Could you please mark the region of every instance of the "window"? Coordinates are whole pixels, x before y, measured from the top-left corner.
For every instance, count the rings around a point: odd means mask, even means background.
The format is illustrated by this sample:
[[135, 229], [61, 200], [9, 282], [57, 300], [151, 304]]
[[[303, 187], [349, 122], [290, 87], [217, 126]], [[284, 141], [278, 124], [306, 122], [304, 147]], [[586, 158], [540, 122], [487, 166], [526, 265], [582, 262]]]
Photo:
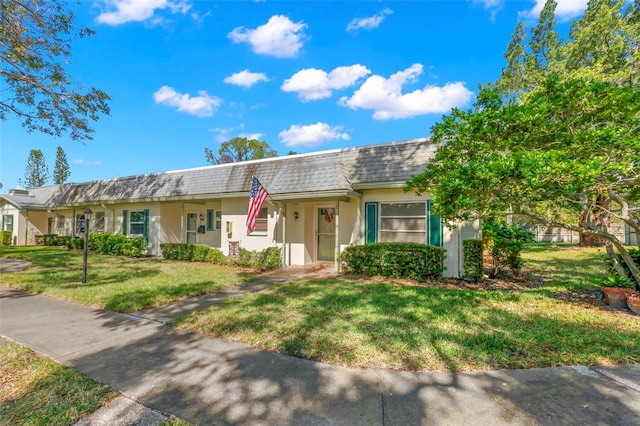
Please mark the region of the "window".
[[221, 230], [222, 217], [222, 213], [220, 210], [216, 210], [215, 212], [215, 216], [214, 229], [217, 230]]
[[129, 219], [129, 235], [138, 236], [143, 236], [146, 234], [145, 229], [146, 220], [145, 219], [145, 211], [131, 211]]
[[262, 207], [256, 219], [255, 229], [250, 235], [266, 235], [268, 228], [268, 210], [266, 207]]
[[390, 203], [388, 204], [380, 204], [380, 242], [409, 242], [426, 243], [426, 203]]
[[105, 213], [103, 212], [94, 212], [92, 218], [92, 223], [91, 232], [99, 233], [103, 233], [105, 229]]
[[365, 203], [365, 243], [386, 242], [414, 242], [438, 246], [442, 246], [443, 242], [442, 233], [442, 221], [440, 217], [431, 213], [431, 201], [414, 203]]
[[59, 235], [65, 235], [65, 215], [57, 215], [56, 220], [56, 233]]
[[14, 219], [13, 215], [3, 215], [2, 222], [2, 230], [4, 231], [8, 231], [13, 232], [13, 219]]

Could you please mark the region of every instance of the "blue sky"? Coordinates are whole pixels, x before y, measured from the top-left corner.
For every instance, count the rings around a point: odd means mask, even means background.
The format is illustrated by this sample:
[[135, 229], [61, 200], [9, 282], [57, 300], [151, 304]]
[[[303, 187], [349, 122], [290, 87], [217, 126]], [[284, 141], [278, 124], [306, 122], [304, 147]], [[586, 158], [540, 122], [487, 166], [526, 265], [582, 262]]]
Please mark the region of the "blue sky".
[[[519, 19], [533, 25], [544, 0], [302, 1], [107, 0], [102, 2], [84, 1], [72, 7], [79, 25], [92, 27], [98, 34], [75, 42], [69, 70], [81, 83], [102, 89], [111, 96], [111, 114], [94, 123], [94, 139], [83, 143], [24, 131], [15, 118], [0, 124], [0, 179], [4, 192], [18, 185], [31, 149], [42, 149], [52, 173], [57, 145], [64, 148], [71, 168], [70, 182], [77, 182], [205, 166], [204, 147], [217, 151], [221, 143], [238, 135], [266, 140], [282, 156], [290, 151], [307, 152], [429, 136], [431, 126], [453, 107], [470, 107], [479, 85], [497, 79], [505, 62], [502, 56]], [[569, 20], [583, 13], [588, 0], [558, 0], [557, 16], [563, 32]]]

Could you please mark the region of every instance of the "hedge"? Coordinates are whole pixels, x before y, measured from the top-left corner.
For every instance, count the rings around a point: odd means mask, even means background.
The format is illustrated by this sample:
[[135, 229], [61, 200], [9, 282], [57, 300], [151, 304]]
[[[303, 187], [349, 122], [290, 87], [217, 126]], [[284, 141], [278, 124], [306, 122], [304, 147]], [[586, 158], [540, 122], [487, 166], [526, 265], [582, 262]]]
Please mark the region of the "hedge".
[[479, 282], [483, 280], [484, 276], [483, 251], [483, 242], [479, 239], [470, 239], [468, 240], [463, 240], [463, 265], [466, 278], [474, 282]]
[[[190, 261], [207, 262], [221, 265], [230, 263], [222, 251], [216, 248], [212, 248], [207, 245], [201, 244], [167, 243], [162, 243], [160, 246], [163, 258], [168, 259]], [[240, 252], [238, 258], [233, 263], [237, 265], [263, 271], [275, 269], [281, 267], [281, 260], [280, 249], [277, 247], [271, 247], [259, 252], [240, 248]]]
[[381, 276], [395, 278], [408, 278], [423, 281], [429, 278], [440, 278], [444, 270], [444, 262], [445, 252], [444, 248], [416, 243], [375, 243], [364, 245], [350, 246], [345, 249], [340, 258], [344, 273], [367, 276]]
[[4, 246], [8, 246], [12, 245], [12, 232], [10, 231], [0, 231], [0, 245]]
[[208, 245], [200, 244], [167, 243], [160, 244], [162, 256], [166, 259], [206, 262], [217, 264], [226, 264], [228, 263], [227, 259], [219, 249], [209, 247]]
[[[146, 251], [148, 246], [143, 237], [128, 238], [121, 234], [101, 233], [89, 234], [88, 250], [99, 253], [118, 256], [141, 257]], [[84, 238], [72, 236], [59, 236], [55, 234], [42, 234], [35, 237], [37, 245], [58, 246], [65, 246], [73, 250], [84, 250]]]

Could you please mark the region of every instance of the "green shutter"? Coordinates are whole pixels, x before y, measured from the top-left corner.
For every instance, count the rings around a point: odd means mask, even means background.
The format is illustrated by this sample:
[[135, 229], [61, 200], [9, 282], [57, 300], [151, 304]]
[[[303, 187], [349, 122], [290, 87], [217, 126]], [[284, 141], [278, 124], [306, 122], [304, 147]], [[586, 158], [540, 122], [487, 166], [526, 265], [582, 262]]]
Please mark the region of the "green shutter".
[[127, 235], [127, 231], [128, 221], [127, 223], [128, 217], [128, 212], [127, 210], [123, 210], [122, 227], [122, 234], [126, 236]]
[[149, 209], [144, 209], [144, 230], [143, 235], [146, 242], [150, 241], [149, 240], [149, 231], [148, 233], [149, 227]]
[[213, 231], [214, 229], [213, 223], [214, 219], [214, 211], [212, 210], [207, 210], [206, 223], [206, 227], [207, 231]]
[[434, 246], [442, 247], [443, 243], [443, 235], [442, 220], [440, 216], [432, 213], [431, 211], [432, 207], [432, 201], [427, 201], [427, 244]]
[[372, 202], [370, 203], [365, 203], [365, 244], [373, 243], [377, 242], [378, 226], [378, 203]]

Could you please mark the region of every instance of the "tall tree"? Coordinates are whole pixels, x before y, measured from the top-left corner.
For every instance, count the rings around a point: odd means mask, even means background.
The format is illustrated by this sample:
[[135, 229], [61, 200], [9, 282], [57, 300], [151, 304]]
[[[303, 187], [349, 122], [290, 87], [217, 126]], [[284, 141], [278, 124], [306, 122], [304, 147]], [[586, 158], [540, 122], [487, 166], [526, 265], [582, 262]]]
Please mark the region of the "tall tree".
[[[525, 40], [523, 26], [519, 24], [505, 55], [508, 64], [496, 84], [486, 85], [479, 95], [473, 109], [468, 111], [455, 110], [433, 127], [433, 140], [444, 144], [426, 171], [409, 182], [409, 188], [419, 192], [429, 191], [433, 194], [436, 210], [449, 220], [482, 217], [487, 214], [505, 214], [510, 208], [537, 223], [564, 227], [581, 233], [581, 240], [598, 239], [603, 241], [615, 267], [618, 252], [631, 271], [632, 278], [640, 290], [640, 272], [627, 251], [609, 230], [610, 217], [618, 218], [640, 234], [640, 211], [631, 208], [640, 204], [640, 99], [638, 79], [640, 66], [640, 0], [631, 4], [622, 0], [590, 0], [584, 16], [572, 23], [568, 40], [562, 43], [553, 32], [555, 0], [549, 0], [529, 40]], [[560, 220], [556, 214], [558, 210], [571, 213]], [[616, 268], [624, 276], [624, 269]]]
[[[467, 111], [455, 110], [433, 127], [433, 142], [443, 144], [424, 172], [408, 181], [408, 187], [419, 193], [430, 192], [434, 200], [436, 211], [449, 220], [467, 220], [493, 214], [503, 214], [510, 208], [537, 223], [556, 226], [596, 236], [607, 241], [608, 250], [615, 247], [629, 267], [640, 289], [640, 272], [625, 248], [602, 222], [612, 213], [640, 234], [640, 214], [628, 208], [640, 202], [640, 126], [628, 123], [640, 123], [640, 87], [584, 80], [560, 80], [552, 74], [542, 86], [525, 100], [516, 104], [505, 102], [498, 90], [485, 89], [479, 95], [472, 109]], [[548, 215], [548, 203], [576, 213], [587, 212], [585, 222], [561, 222]], [[604, 194], [610, 202], [604, 204], [597, 201]]]
[[[539, 88], [551, 73], [566, 79], [583, 79], [611, 82], [615, 84], [637, 84], [639, 76], [640, 54], [638, 50], [640, 40], [639, 1], [635, 5], [626, 5], [626, 0], [590, 0], [583, 16], [572, 22], [568, 40], [565, 44], [559, 39], [555, 27], [555, 11], [557, 4], [556, 0], [547, 0], [540, 14], [538, 24], [532, 29], [528, 41], [525, 35], [523, 23], [519, 23], [505, 54], [507, 64], [496, 86], [503, 91], [503, 96], [515, 102], [523, 102], [533, 92]], [[584, 245], [592, 245], [600, 242], [596, 236], [586, 233], [580, 233], [580, 242]], [[596, 217], [585, 217], [595, 212], [586, 210], [579, 213], [582, 226], [594, 221]], [[595, 195], [598, 204], [604, 209], [611, 203], [606, 193]], [[611, 220], [606, 216], [602, 222], [603, 226], [609, 226]]]
[[41, 150], [32, 149], [29, 154], [25, 169], [25, 179], [24, 183], [27, 188], [35, 188], [43, 186], [49, 178], [49, 170], [46, 164], [44, 156]]
[[66, 3], [62, 0], [0, 0], [0, 77], [4, 87], [0, 102], [0, 120], [4, 121], [10, 116], [16, 117], [27, 131], [39, 131], [49, 135], [60, 136], [67, 134], [74, 140], [92, 140], [90, 122], [98, 120], [101, 114], [109, 115], [108, 102], [111, 98], [102, 90], [87, 87], [73, 80], [67, 69], [71, 54], [71, 45], [74, 38], [80, 38], [93, 34], [92, 29], [75, 27], [73, 13], [65, 9]]
[[66, 155], [62, 147], [58, 146], [57, 148], [55, 165], [53, 175], [53, 179], [55, 184], [61, 184], [67, 181], [70, 175], [70, 170]]
[[208, 148], [204, 148], [206, 161], [215, 164], [220, 164], [275, 157], [277, 156], [277, 152], [271, 148], [267, 142], [254, 139], [249, 139], [245, 137], [236, 137], [223, 143], [218, 151], [218, 156], [215, 156], [212, 150]]

